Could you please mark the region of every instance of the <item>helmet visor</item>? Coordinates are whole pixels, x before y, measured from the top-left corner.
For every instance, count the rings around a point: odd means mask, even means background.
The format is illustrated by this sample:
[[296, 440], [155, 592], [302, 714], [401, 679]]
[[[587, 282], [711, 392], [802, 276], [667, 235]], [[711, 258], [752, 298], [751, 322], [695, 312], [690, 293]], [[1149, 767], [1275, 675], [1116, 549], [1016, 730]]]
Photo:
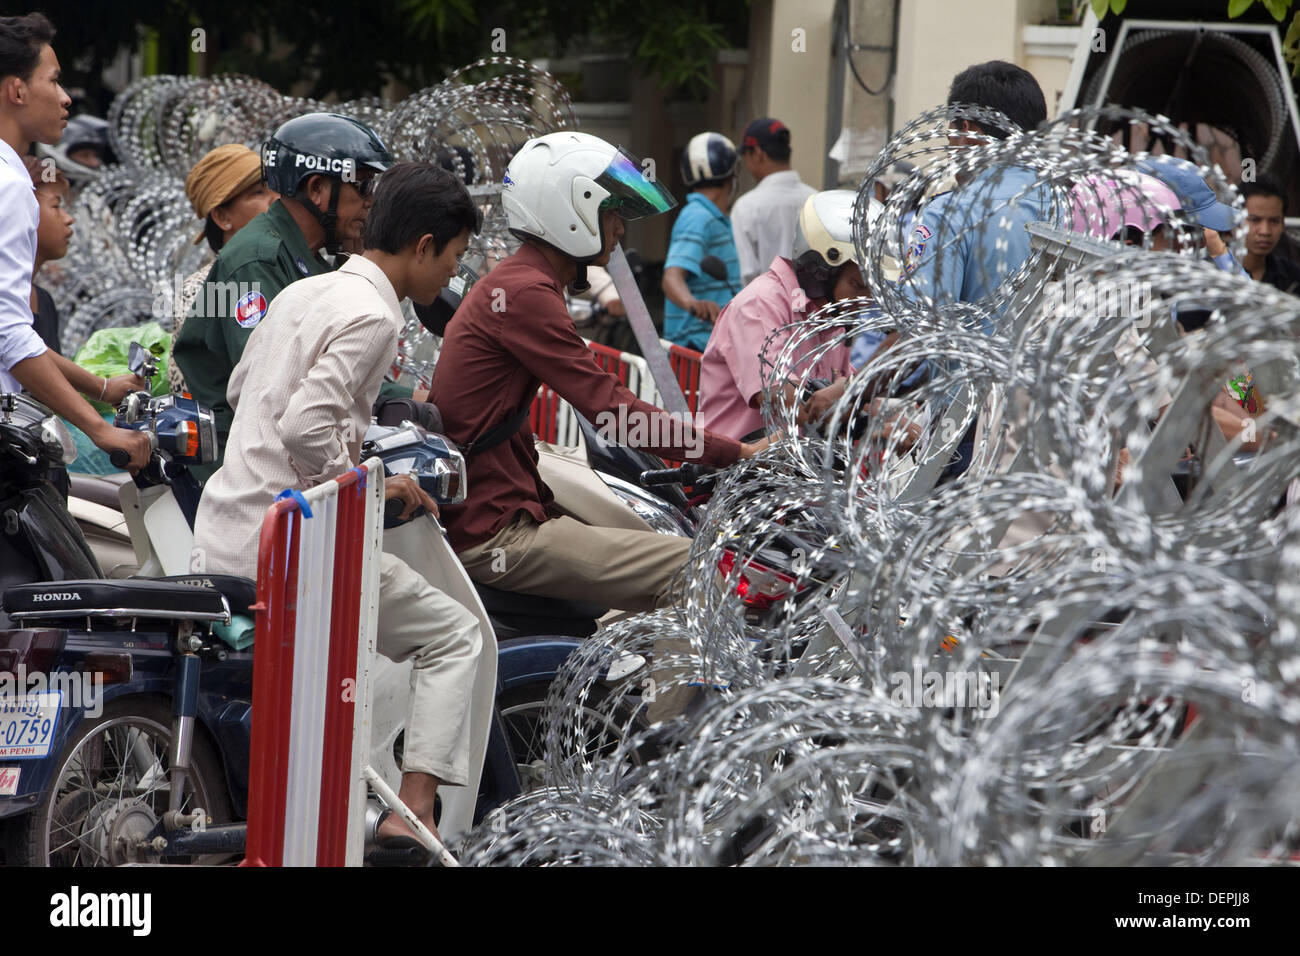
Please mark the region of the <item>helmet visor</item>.
[[602, 202], [601, 207], [614, 209], [620, 217], [626, 220], [640, 219], [668, 211], [677, 205], [676, 200], [661, 184], [650, 175], [653, 168], [644, 169], [630, 153], [620, 148], [607, 167], [594, 181], [611, 194]]

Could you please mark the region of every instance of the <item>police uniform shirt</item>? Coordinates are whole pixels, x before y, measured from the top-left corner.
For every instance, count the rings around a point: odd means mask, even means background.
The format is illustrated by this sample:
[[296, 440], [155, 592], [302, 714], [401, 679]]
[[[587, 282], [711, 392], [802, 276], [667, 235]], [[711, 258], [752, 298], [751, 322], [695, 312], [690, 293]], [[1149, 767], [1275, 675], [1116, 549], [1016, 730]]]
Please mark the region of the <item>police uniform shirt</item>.
[[1026, 223], [1054, 220], [1050, 190], [1046, 185], [1036, 185], [1037, 173], [1024, 167], [1003, 167], [982, 172], [964, 186], [935, 197], [925, 206], [911, 234], [900, 285], [914, 295], [928, 296], [935, 304], [974, 303], [989, 297], [1029, 259], [1030, 247]]
[[[313, 252], [281, 199], [234, 235], [222, 249], [188, 313], [174, 347], [175, 360], [194, 399], [214, 412], [222, 454], [234, 414], [225, 394], [230, 375], [241, 358], [247, 341], [280, 291], [299, 278], [331, 272], [329, 265]], [[193, 469], [202, 480], [212, 474], [220, 464], [220, 458], [211, 465]]]

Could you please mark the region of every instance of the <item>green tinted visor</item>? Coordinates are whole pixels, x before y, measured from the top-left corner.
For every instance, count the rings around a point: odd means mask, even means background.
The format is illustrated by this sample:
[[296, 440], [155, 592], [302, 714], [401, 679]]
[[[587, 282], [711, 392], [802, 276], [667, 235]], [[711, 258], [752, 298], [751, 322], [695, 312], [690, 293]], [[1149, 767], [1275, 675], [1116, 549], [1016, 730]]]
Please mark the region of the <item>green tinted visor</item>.
[[639, 219], [669, 211], [677, 205], [676, 200], [652, 175], [654, 167], [652, 163], [644, 167], [627, 151], [620, 148], [608, 166], [594, 181], [611, 194], [601, 204], [602, 209], [613, 209], [624, 220]]

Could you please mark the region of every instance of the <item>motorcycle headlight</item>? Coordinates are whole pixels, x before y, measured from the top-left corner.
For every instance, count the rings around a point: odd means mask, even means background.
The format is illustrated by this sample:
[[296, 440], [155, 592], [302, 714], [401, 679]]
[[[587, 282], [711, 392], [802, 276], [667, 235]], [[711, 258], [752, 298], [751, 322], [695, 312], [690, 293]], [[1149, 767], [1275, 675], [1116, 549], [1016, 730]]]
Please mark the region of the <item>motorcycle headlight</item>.
[[200, 461], [205, 464], [215, 461], [219, 453], [219, 440], [214, 415], [209, 409], [200, 406], [198, 429], [200, 444]]
[[51, 416], [44, 419], [40, 422], [40, 438], [54, 460], [65, 465], [75, 462], [77, 455], [77, 448], [71, 433], [66, 426], [59, 418]]
[[436, 496], [441, 504], [455, 504], [464, 500], [467, 487], [465, 463], [458, 454], [455, 459], [440, 458], [434, 461], [433, 468], [437, 481], [438, 492]]

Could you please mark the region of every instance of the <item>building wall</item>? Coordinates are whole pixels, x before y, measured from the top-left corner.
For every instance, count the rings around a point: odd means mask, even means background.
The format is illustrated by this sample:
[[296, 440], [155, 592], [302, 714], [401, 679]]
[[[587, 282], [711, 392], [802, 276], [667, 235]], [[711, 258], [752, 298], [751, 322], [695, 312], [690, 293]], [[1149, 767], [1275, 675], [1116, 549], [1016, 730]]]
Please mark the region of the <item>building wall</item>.
[[[1022, 35], [1023, 25], [1040, 22], [1056, 12], [1055, 0], [905, 0], [900, 6], [898, 71], [896, 102], [896, 125], [901, 126], [910, 118], [944, 103], [952, 78], [967, 66], [994, 59], [1005, 60], [1034, 71], [1026, 60]], [[1035, 74], [1041, 85], [1045, 78]], [[1056, 82], [1054, 72], [1048, 82]]]

